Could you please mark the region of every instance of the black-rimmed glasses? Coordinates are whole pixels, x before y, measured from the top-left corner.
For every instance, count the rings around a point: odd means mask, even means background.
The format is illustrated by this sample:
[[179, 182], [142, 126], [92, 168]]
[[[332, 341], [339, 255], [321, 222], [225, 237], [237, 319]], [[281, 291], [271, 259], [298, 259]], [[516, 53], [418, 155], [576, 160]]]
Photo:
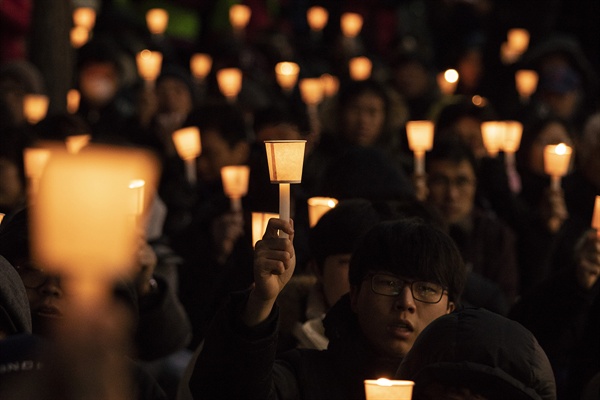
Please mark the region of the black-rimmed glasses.
[[381, 273], [371, 274], [371, 288], [374, 293], [386, 296], [397, 296], [401, 294], [405, 286], [408, 286], [414, 299], [420, 302], [431, 304], [439, 303], [447, 289], [439, 284], [431, 282], [414, 280], [414, 281], [406, 280], [393, 275]]

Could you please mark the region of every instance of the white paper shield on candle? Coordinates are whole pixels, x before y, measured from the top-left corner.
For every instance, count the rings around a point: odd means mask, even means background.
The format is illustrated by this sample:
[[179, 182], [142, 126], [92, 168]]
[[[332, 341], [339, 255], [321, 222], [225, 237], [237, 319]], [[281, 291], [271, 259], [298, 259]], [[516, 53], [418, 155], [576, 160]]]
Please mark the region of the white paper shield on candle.
[[279, 218], [279, 215], [274, 213], [258, 212], [252, 212], [252, 244], [254, 248], [256, 244], [262, 238], [265, 232], [269, 219], [274, 218]]
[[349, 73], [352, 80], [359, 81], [366, 80], [370, 78], [372, 70], [372, 64], [371, 60], [367, 57], [363, 56], [357, 56], [359, 57], [354, 57], [349, 60]]
[[329, 98], [334, 96], [338, 93], [340, 83], [338, 78], [328, 73], [325, 73], [320, 76], [321, 85], [324, 97], [328, 97]]
[[230, 23], [235, 32], [239, 32], [243, 30], [248, 24], [250, 20], [252, 12], [250, 8], [246, 5], [239, 4], [235, 4], [230, 7], [229, 12], [229, 17]]
[[149, 87], [153, 87], [155, 81], [160, 74], [162, 66], [163, 57], [161, 52], [145, 49], [136, 54], [136, 63], [138, 71], [139, 76], [144, 80]]
[[67, 93], [67, 110], [70, 114], [74, 114], [78, 112], [80, 101], [80, 96], [81, 98], [80, 92], [76, 89], [70, 89]]
[[40, 121], [46, 117], [49, 105], [49, 100], [48, 96], [41, 94], [33, 94], [25, 94], [23, 98], [23, 113], [27, 121], [31, 124], [36, 124]]
[[71, 28], [69, 36], [71, 45], [73, 48], [77, 49], [81, 47], [89, 41], [90, 35], [90, 31], [83, 27], [79, 26], [75, 26]]
[[218, 86], [220, 91], [226, 99], [232, 102], [235, 102], [240, 91], [242, 86], [242, 71], [238, 68], [224, 68], [217, 71], [217, 80]]
[[314, 227], [318, 222], [323, 215], [328, 211], [336, 207], [338, 203], [337, 199], [329, 197], [312, 197], [307, 200], [309, 217], [309, 227]]
[[95, 24], [96, 18], [96, 12], [94, 8], [88, 7], [78, 7], [73, 10], [73, 23], [75, 27], [80, 27], [84, 29], [89, 32], [93, 29]]
[[[279, 212], [280, 218], [287, 221], [290, 219], [290, 183], [301, 183], [306, 140], [270, 140], [265, 142], [270, 179], [271, 183], [278, 183], [280, 191]], [[280, 233], [280, 237], [287, 237], [287, 234]]]
[[91, 134], [83, 134], [81, 135], [71, 135], [66, 137], [65, 142], [67, 150], [72, 154], [76, 154], [91, 141]]
[[515, 76], [515, 83], [517, 91], [522, 99], [527, 100], [536, 91], [539, 77], [536, 71], [532, 70], [523, 69], [516, 71]]
[[434, 132], [434, 124], [432, 121], [422, 120], [416, 120], [406, 122], [406, 129], [409, 148], [414, 152], [414, 171], [416, 175], [423, 175], [425, 171], [425, 167], [424, 162], [425, 152], [430, 150], [433, 146]]
[[328, 21], [329, 15], [328, 11], [324, 7], [318, 6], [311, 6], [307, 11], [307, 22], [311, 30], [315, 32], [319, 32], [323, 30], [326, 25]]
[[352, 38], [358, 36], [362, 28], [363, 24], [363, 18], [360, 14], [356, 13], [346, 12], [341, 15], [340, 24], [342, 33], [345, 37]]
[[546, 145], [544, 148], [544, 172], [551, 177], [551, 187], [557, 190], [560, 186], [560, 179], [567, 174], [569, 170], [572, 151], [572, 148], [563, 143], [560, 143], [556, 145]]
[[447, 71], [441, 72], [436, 75], [436, 81], [441, 92], [443, 94], [448, 96], [454, 94], [458, 83], [459, 76], [458, 72], [454, 69], [448, 69]]
[[186, 168], [186, 177], [191, 184], [196, 184], [196, 164], [195, 159], [202, 153], [200, 131], [198, 127], [193, 126], [191, 127], [185, 127], [175, 131], [172, 135], [172, 139], [179, 157], [185, 162]]
[[298, 76], [300, 71], [300, 67], [297, 63], [284, 61], [276, 64], [275, 69], [275, 73], [277, 82], [282, 89], [282, 90], [289, 94], [292, 91], [298, 80]]
[[213, 59], [209, 54], [203, 53], [194, 53], [190, 59], [190, 69], [193, 76], [197, 81], [203, 82], [210, 72], [212, 67]]
[[85, 296], [94, 296], [97, 291], [109, 288], [110, 281], [118, 277], [130, 276], [134, 271], [140, 228], [131, 217], [131, 192], [129, 185], [133, 179], [141, 179], [155, 187], [158, 161], [148, 152], [138, 149], [91, 145], [85, 151], [75, 156], [69, 153], [63, 148], [52, 149], [52, 156], [46, 166], [40, 185], [36, 203], [31, 209], [31, 234], [32, 256], [38, 266], [52, 273], [71, 277], [84, 286], [77, 289], [85, 292]]
[[224, 193], [231, 200], [232, 211], [241, 211], [241, 198], [247, 195], [250, 170], [249, 166], [241, 165], [222, 166], [221, 171], [220, 169]]
[[596, 196], [595, 199], [595, 204], [591, 223], [591, 227], [596, 230], [598, 236], [600, 237], [600, 196]]
[[168, 24], [169, 18], [169, 14], [165, 9], [159, 8], [151, 8], [146, 13], [146, 21], [147, 27], [151, 34], [162, 35], [166, 31]]
[[364, 383], [366, 398], [366, 400], [411, 400], [414, 386], [414, 382], [406, 380], [391, 380], [383, 378], [375, 380], [365, 380]]
[[481, 130], [483, 143], [486, 150], [491, 157], [496, 157], [500, 150], [502, 150], [504, 145], [506, 126], [503, 121], [486, 121], [481, 124]]

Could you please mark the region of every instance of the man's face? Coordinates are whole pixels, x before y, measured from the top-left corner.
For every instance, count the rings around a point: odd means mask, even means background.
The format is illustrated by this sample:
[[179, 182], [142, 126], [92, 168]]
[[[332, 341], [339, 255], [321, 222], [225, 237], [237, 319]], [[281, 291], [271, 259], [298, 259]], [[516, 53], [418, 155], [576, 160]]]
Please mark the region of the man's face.
[[348, 104], [343, 114], [343, 134], [348, 141], [356, 145], [365, 147], [373, 145], [379, 138], [383, 130], [385, 122], [385, 104], [383, 99], [374, 93], [365, 93], [358, 96]]
[[476, 176], [471, 164], [466, 159], [458, 163], [447, 160], [437, 160], [429, 163], [428, 183], [429, 193], [429, 200], [435, 207], [441, 211], [447, 223], [452, 224], [461, 222], [470, 214], [474, 206], [474, 201], [476, 189]]
[[350, 291], [350, 286], [348, 276], [351, 253], [345, 254], [337, 254], [326, 257], [324, 261], [322, 274], [319, 275], [327, 303], [329, 307], [336, 303], [342, 296]]
[[454, 310], [454, 303], [449, 301], [446, 291], [439, 302], [434, 304], [423, 303], [415, 300], [408, 285], [404, 286], [398, 296], [387, 296], [375, 293], [371, 288], [371, 281], [370, 276], [361, 283], [360, 287], [352, 286], [351, 291], [351, 302], [353, 311], [357, 314], [360, 327], [368, 341], [378, 354], [386, 356], [399, 357], [404, 357], [412, 347], [416, 339], [426, 326], [437, 318]]

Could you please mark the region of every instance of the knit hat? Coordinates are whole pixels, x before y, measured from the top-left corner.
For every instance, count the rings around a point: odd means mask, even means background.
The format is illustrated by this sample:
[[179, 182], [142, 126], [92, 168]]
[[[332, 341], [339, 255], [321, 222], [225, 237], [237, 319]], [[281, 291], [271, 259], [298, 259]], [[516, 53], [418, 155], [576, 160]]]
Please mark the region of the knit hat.
[[15, 269], [4, 257], [0, 256], [0, 330], [6, 330], [9, 335], [21, 333], [31, 333], [32, 329], [31, 317], [27, 295], [22, 281], [19, 275]]
[[309, 236], [309, 242], [311, 253], [317, 262], [317, 265], [321, 268], [326, 258], [331, 255], [352, 253], [356, 244], [366, 232], [380, 220], [380, 216], [370, 201], [363, 199], [347, 199], [339, 202], [337, 206], [325, 213], [314, 227], [310, 229]]

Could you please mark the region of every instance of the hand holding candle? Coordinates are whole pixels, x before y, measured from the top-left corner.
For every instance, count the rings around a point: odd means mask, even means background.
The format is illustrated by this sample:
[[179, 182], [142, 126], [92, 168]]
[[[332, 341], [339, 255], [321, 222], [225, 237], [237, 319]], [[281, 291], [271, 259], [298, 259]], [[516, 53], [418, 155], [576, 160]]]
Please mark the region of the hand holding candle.
[[[270, 140], [265, 142], [270, 178], [271, 183], [278, 183], [280, 191], [279, 208], [280, 219], [287, 221], [290, 219], [290, 183], [301, 183], [304, 155], [306, 140]], [[281, 232], [281, 237], [287, 237], [287, 234]]]

